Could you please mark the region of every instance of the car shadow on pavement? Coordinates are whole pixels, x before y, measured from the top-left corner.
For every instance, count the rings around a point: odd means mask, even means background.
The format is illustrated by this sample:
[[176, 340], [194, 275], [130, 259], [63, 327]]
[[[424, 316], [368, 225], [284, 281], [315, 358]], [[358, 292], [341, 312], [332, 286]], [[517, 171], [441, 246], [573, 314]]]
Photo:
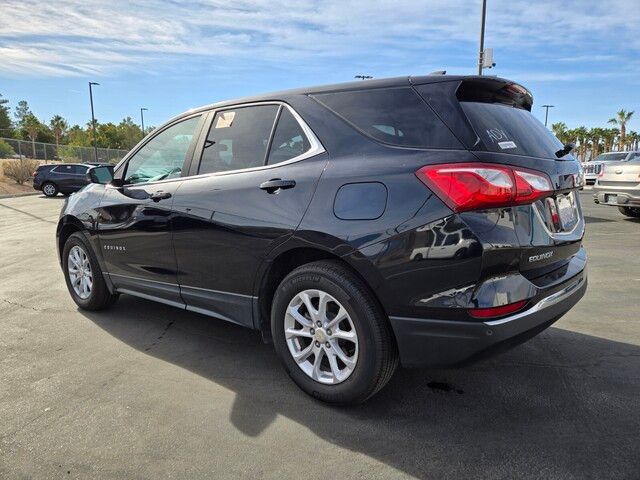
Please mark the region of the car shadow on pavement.
[[347, 408], [330, 407], [305, 395], [288, 379], [270, 345], [264, 345], [256, 332], [221, 321], [124, 295], [111, 309], [100, 313], [80, 312], [105, 331], [138, 351], [182, 367], [235, 392], [236, 396], [229, 418], [233, 425], [247, 436], [259, 436], [280, 414], [306, 427], [327, 442], [372, 458], [418, 478], [552, 478], [631, 478], [640, 471], [640, 407], [640, 347], [555, 328], [551, 328], [522, 346], [492, 359], [461, 369], [437, 370], [399, 370], [388, 386], [362, 406]]

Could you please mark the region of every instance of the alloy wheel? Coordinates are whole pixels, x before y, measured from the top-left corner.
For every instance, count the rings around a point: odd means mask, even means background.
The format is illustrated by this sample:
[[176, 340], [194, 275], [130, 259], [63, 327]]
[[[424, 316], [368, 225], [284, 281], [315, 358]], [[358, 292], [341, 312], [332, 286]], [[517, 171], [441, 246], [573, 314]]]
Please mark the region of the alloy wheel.
[[79, 245], [74, 245], [69, 252], [67, 263], [68, 272], [70, 281], [76, 295], [84, 300], [90, 297], [93, 285], [93, 277], [90, 262], [87, 254]]
[[55, 195], [56, 191], [55, 186], [49, 183], [43, 187], [43, 191], [47, 196], [51, 196]]
[[358, 335], [354, 324], [349, 314], [339, 301], [322, 290], [304, 290], [293, 297], [287, 308], [284, 323], [284, 333], [289, 351], [299, 368], [312, 379], [324, 384], [337, 384], [346, 380], [354, 371], [358, 357]]

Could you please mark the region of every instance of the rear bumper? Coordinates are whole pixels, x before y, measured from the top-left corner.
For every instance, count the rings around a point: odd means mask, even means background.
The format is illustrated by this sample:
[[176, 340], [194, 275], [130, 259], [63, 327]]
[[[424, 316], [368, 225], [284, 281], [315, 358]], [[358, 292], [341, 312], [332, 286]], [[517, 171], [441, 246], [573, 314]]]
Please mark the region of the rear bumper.
[[502, 319], [482, 322], [467, 322], [397, 317], [389, 317], [398, 343], [402, 365], [406, 367], [447, 366], [470, 362], [486, 356], [504, 351], [525, 341], [539, 333], [557, 320], [581, 299], [587, 288], [586, 269], [563, 284], [562, 288], [543, 298], [526, 310]]
[[[599, 204], [613, 206], [640, 207], [640, 190], [618, 189], [610, 187], [598, 187], [596, 184], [594, 196], [593, 194], [594, 203]], [[615, 202], [610, 202], [608, 198], [611, 195], [616, 195], [617, 197]]]

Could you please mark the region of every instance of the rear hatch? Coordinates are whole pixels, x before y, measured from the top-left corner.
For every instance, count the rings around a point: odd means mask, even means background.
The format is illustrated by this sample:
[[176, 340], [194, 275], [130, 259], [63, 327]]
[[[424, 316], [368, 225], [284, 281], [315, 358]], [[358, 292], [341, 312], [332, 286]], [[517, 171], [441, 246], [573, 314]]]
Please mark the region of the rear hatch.
[[[563, 144], [530, 113], [533, 101], [531, 93], [523, 87], [505, 79], [482, 77], [467, 77], [450, 81], [444, 80], [434, 83], [414, 84], [414, 88], [437, 113], [458, 138], [481, 162], [507, 165], [544, 173], [551, 181], [555, 191], [529, 205], [522, 205], [512, 208], [508, 218], [496, 219], [494, 228], [485, 228], [477, 226], [471, 230], [483, 237], [483, 242], [493, 244], [496, 248], [485, 251], [486, 265], [499, 261], [500, 265], [518, 269], [526, 278], [535, 278], [562, 267], [580, 248], [584, 227], [578, 191], [583, 182], [579, 162], [570, 154], [562, 155]], [[512, 230], [516, 238], [512, 239], [504, 229]]]
[[622, 189], [637, 190], [640, 186], [640, 160], [632, 160], [627, 162], [618, 162], [605, 164], [602, 172], [598, 179], [598, 187], [601, 189], [606, 189], [606, 187], [614, 187], [617, 189]]

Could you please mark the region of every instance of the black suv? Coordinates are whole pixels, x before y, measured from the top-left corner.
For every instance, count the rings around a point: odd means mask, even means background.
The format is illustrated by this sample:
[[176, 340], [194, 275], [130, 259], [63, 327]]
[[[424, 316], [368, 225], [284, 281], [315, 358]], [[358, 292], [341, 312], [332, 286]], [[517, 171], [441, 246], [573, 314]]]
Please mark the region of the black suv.
[[89, 164], [67, 163], [56, 164], [40, 165], [33, 174], [33, 189], [42, 191], [47, 197], [54, 197], [59, 193], [66, 195], [77, 191], [89, 183], [86, 176], [88, 169], [92, 166]]
[[287, 372], [305, 392], [330, 403], [358, 403], [379, 391], [391, 377], [399, 361], [406, 366], [449, 365], [466, 362], [519, 343], [548, 327], [579, 301], [586, 289], [586, 256], [581, 244], [585, 225], [577, 193], [582, 183], [579, 165], [562, 144], [531, 115], [532, 97], [528, 90], [508, 80], [473, 76], [427, 76], [386, 79], [296, 90], [210, 105], [186, 112], [154, 131], [113, 169], [97, 166], [87, 173], [93, 183], [67, 200], [56, 232], [61, 263], [71, 296], [82, 309], [96, 310], [110, 306], [120, 294], [130, 294], [257, 329], [272, 342]]

